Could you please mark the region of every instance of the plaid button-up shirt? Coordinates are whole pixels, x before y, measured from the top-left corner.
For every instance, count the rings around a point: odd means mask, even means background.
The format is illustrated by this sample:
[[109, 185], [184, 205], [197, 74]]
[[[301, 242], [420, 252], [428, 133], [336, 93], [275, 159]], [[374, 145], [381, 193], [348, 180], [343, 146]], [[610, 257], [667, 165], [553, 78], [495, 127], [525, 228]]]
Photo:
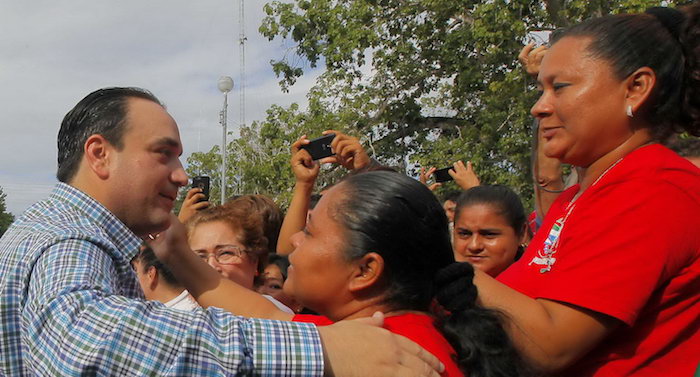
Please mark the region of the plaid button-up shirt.
[[323, 357], [319, 336], [314, 326], [307, 324], [241, 318], [216, 308], [186, 312], [166, 308], [162, 304], [145, 300], [129, 263], [141, 241], [109, 211], [87, 195], [66, 184], [58, 184], [49, 199], [36, 204], [14, 223], [0, 241], [0, 376], [40, 375], [45, 376], [93, 375], [238, 376], [321, 376], [323, 371]]

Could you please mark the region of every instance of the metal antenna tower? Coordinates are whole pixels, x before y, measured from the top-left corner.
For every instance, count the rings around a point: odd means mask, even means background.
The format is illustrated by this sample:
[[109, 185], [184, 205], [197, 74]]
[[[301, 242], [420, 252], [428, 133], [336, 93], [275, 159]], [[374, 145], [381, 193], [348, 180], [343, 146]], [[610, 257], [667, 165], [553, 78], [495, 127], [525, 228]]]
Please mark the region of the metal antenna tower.
[[245, 33], [245, 23], [244, 0], [238, 0], [239, 4], [239, 24], [240, 28], [239, 35], [240, 67], [240, 78], [239, 82], [240, 100], [240, 108], [239, 113], [240, 115], [239, 130], [245, 126], [245, 87], [246, 89], [245, 80], [245, 44], [247, 40]]

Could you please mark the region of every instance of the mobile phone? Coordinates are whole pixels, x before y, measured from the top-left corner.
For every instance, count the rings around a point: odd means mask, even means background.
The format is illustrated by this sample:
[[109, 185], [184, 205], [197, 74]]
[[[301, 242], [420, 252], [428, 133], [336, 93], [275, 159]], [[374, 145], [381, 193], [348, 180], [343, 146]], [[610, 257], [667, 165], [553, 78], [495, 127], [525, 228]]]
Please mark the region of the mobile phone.
[[544, 45], [548, 45], [551, 32], [551, 30], [534, 30], [528, 32], [525, 38], [525, 44], [533, 43], [535, 48]]
[[446, 167], [448, 168], [444, 168], [434, 171], [433, 174], [434, 177], [436, 182], [445, 182], [453, 180], [453, 177], [449, 174], [449, 170], [454, 168], [452, 167]]
[[322, 158], [331, 156], [336, 154], [331, 150], [331, 143], [336, 135], [332, 133], [328, 134], [312, 140], [308, 144], [301, 146], [301, 149], [307, 150], [311, 156], [313, 160], [317, 160]]
[[209, 197], [210, 187], [210, 177], [206, 176], [198, 176], [193, 178], [192, 183], [192, 188], [198, 188], [202, 189], [202, 193], [206, 196], [205, 197], [204, 201], [208, 201]]

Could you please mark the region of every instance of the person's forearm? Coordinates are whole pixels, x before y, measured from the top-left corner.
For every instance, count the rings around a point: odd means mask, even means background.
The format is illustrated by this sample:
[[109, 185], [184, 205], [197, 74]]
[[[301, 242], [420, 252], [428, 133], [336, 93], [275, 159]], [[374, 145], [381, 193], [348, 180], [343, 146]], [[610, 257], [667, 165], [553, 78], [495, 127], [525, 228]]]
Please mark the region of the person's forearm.
[[552, 301], [533, 299], [499, 282], [481, 271], [475, 270], [474, 283], [478, 287], [480, 304], [485, 307], [499, 311], [505, 315], [504, 326], [513, 343], [525, 360], [538, 369], [547, 372], [557, 371], [570, 365], [584, 355], [602, 339], [609, 330], [606, 325], [612, 326], [612, 322], [600, 322], [585, 310]]
[[537, 157], [535, 171], [535, 200], [537, 214], [540, 219], [544, 219], [551, 206], [564, 188], [564, 183], [562, 179], [562, 164], [558, 159], [546, 157], [540, 147], [537, 151]]
[[302, 230], [306, 224], [306, 220], [310, 202], [310, 197], [313, 190], [313, 183], [309, 183], [297, 182], [294, 187], [293, 196], [281, 227], [277, 247], [277, 253], [281, 255], [289, 255], [294, 249], [291, 240], [292, 235]]
[[179, 280], [203, 308], [213, 306], [221, 308], [237, 315], [248, 317], [272, 319], [291, 320], [291, 315], [281, 311], [271, 302], [259, 294], [223, 277], [193, 253], [187, 250], [173, 252], [168, 262], [168, 266]]

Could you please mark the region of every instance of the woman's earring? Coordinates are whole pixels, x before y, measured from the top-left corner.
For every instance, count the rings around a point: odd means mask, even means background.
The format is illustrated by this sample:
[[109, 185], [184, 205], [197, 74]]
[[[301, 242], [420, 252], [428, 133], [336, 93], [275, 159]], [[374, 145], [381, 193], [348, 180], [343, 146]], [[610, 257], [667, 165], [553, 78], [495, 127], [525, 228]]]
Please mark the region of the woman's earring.
[[629, 118], [633, 118], [634, 116], [631, 105], [628, 105], [626, 109], [626, 114]]

